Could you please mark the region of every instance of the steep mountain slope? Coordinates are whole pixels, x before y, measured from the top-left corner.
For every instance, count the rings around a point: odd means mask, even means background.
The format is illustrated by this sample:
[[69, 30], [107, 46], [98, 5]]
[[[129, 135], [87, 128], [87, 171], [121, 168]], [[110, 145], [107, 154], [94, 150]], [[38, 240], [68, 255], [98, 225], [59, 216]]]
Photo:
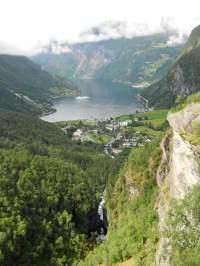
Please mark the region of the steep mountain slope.
[[176, 61], [170, 69], [165, 77], [156, 83], [143, 90], [141, 95], [149, 100], [149, 106], [153, 105], [157, 108], [164, 107], [171, 107], [174, 103], [177, 97], [180, 96], [184, 98], [187, 96], [200, 90], [200, 26], [197, 26], [191, 33], [191, 34], [184, 50]]
[[97, 207], [101, 193], [105, 185], [109, 170], [113, 165], [113, 160], [103, 153], [103, 148], [93, 143], [78, 143], [68, 139], [64, 131], [52, 124], [43, 121], [30, 115], [0, 109], [0, 215], [0, 265], [47, 265], [51, 266], [58, 265], [72, 265], [74, 260], [84, 257], [88, 250], [87, 236], [91, 229], [94, 229], [98, 222]]
[[91, 43], [84, 43], [69, 45], [68, 46], [71, 50], [70, 52], [56, 55], [51, 53], [51, 47], [48, 54], [40, 54], [32, 58], [35, 61], [39, 63], [47, 70], [67, 78], [86, 79], [97, 79], [110, 80], [120, 82], [125, 82], [145, 85], [154, 82], [164, 75], [169, 67], [174, 61], [180, 53], [182, 51], [183, 45], [169, 46], [167, 43], [169, 36], [168, 34], [159, 34], [155, 35], [142, 37], [136, 37], [132, 39], [121, 39], [104, 41]]
[[168, 120], [172, 129], [163, 140], [161, 144], [163, 152], [162, 160], [157, 173], [157, 180], [160, 191], [157, 203], [157, 208], [159, 215], [159, 225], [160, 239], [156, 256], [156, 265], [198, 265], [199, 256], [198, 255], [200, 247], [198, 240], [200, 236], [199, 227], [199, 205], [194, 202], [198, 201], [200, 186], [200, 182], [199, 159], [200, 155], [199, 144], [199, 136], [200, 116], [199, 112], [200, 108], [200, 102], [187, 105], [183, 110], [168, 116]]
[[75, 94], [78, 90], [78, 88], [70, 82], [62, 78], [42, 70], [39, 65], [31, 61], [27, 58], [22, 56], [18, 56], [0, 55], [0, 107], [6, 108], [12, 110], [30, 112], [37, 114], [50, 109], [51, 104], [49, 103], [49, 99], [60, 95], [71, 94]]
[[143, 147], [133, 149], [124, 167], [114, 185], [112, 179], [108, 180], [106, 204], [108, 213], [109, 229], [103, 244], [98, 247], [86, 257], [86, 259], [78, 264], [79, 266], [112, 265], [142, 265], [171, 266], [179, 265], [183, 266], [194, 265], [199, 265], [200, 237], [200, 205], [199, 201], [200, 189], [200, 172], [199, 168], [200, 162], [200, 93], [190, 96], [187, 100], [189, 104], [182, 110], [176, 113], [170, 114], [167, 118], [171, 127], [160, 139], [155, 139]]

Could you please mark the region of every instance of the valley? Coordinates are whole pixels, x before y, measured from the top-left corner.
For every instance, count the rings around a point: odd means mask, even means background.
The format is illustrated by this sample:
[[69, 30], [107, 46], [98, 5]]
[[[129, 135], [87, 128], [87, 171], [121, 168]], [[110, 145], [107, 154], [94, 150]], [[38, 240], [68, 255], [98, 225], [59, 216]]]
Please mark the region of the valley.
[[87, 119], [91, 120], [100, 119], [104, 119], [119, 116], [123, 114], [130, 114], [139, 109], [144, 105], [136, 96], [142, 89], [134, 88], [130, 85], [107, 81], [87, 80], [77, 80], [73, 82], [80, 88], [81, 92], [78, 97], [73, 96], [71, 97], [64, 97], [54, 100], [52, 108], [57, 110], [50, 115], [40, 117], [46, 121], [52, 122], [70, 120]]
[[[30, 59], [24, 56], [0, 54], [0, 265], [5, 266], [134, 266], [198, 266], [200, 259], [200, 210], [200, 110], [199, 63], [200, 26], [196, 26], [191, 34], [186, 45], [181, 44], [167, 45], [172, 29], [165, 32], [146, 36], [140, 36], [70, 44], [64, 52], [52, 53], [57, 40], [49, 43], [48, 51], [39, 53]], [[72, 81], [65, 78], [77, 78]]]

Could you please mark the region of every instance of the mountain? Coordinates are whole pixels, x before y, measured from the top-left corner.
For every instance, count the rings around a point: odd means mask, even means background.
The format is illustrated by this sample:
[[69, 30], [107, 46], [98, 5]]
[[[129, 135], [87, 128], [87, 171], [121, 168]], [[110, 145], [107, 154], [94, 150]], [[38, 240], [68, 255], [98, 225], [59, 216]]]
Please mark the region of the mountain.
[[51, 105], [48, 99], [52, 99], [57, 96], [68, 95], [77, 93], [78, 89], [75, 85], [61, 77], [51, 74], [41, 69], [41, 66], [33, 62], [29, 59], [25, 57], [21, 56], [0, 55], [0, 108], [6, 108], [12, 110], [19, 111], [36, 114], [50, 110]]
[[62, 76], [66, 78], [77, 79], [94, 79], [109, 80], [119, 82], [145, 85], [156, 81], [165, 74], [170, 65], [172, 64], [183, 49], [183, 45], [176, 45], [172, 46], [168, 45], [169, 34], [156, 34], [156, 35], [140, 37], [136, 37], [132, 39], [112, 39], [104, 41], [73, 44], [74, 45], [67, 44], [70, 50], [68, 53], [53, 54], [51, 46], [49, 48], [49, 52], [47, 53], [40, 54], [31, 58], [34, 61], [41, 64], [44, 69], [51, 72]]
[[200, 256], [200, 245], [199, 241], [200, 235], [199, 227], [200, 223], [200, 171], [199, 167], [200, 163], [199, 153], [200, 141], [200, 92], [188, 97], [185, 103], [185, 107], [181, 106], [177, 109], [183, 108], [178, 112], [175, 112], [168, 115], [167, 119], [170, 125], [165, 133], [142, 147], [131, 150], [128, 160], [114, 182], [112, 178], [108, 179], [106, 193], [106, 205], [109, 224], [108, 232], [103, 243], [90, 252], [83, 262], [79, 263], [78, 266], [117, 265], [144, 265], [167, 266], [180, 265], [185, 266], [192, 265], [199, 266]]
[[200, 90], [200, 25], [193, 29], [186, 45], [180, 56], [178, 58], [170, 68], [166, 76], [156, 83], [143, 90], [144, 91], [140, 94], [144, 97], [149, 100], [149, 106], [155, 106], [155, 108], [170, 107], [173, 105], [178, 96], [185, 98], [186, 96], [196, 92]]

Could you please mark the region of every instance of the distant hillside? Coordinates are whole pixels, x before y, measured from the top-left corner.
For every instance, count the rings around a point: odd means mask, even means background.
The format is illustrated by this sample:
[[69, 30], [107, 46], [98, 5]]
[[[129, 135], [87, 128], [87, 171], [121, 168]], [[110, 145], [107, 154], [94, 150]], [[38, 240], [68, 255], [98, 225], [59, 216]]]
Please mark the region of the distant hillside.
[[62, 78], [42, 70], [40, 65], [33, 62], [27, 58], [22, 56], [18, 56], [0, 55], [0, 107], [5, 108], [12, 110], [25, 112], [30, 113], [38, 114], [42, 112], [50, 109], [51, 105], [48, 100], [58, 96], [72, 94], [76, 93], [78, 89], [75, 85], [68, 81]]
[[45, 69], [53, 73], [58, 74], [66, 78], [85, 79], [97, 79], [131, 83], [136, 85], [141, 84], [145, 85], [156, 81], [165, 74], [170, 65], [171, 65], [183, 49], [183, 45], [169, 46], [167, 42], [169, 38], [169, 34], [156, 34], [156, 35], [140, 37], [136, 37], [132, 39], [120, 39], [114, 40], [112, 39], [104, 41], [89, 43], [83, 43], [71, 45], [68, 45], [71, 50], [71, 52], [59, 54], [53, 54], [51, 51], [51, 47], [49, 47], [49, 53], [40, 54], [32, 58], [36, 62], [40, 63]]
[[180, 56], [170, 69], [165, 77], [155, 84], [150, 86], [142, 92], [142, 96], [149, 100], [149, 105], [153, 105], [158, 108], [163, 107], [171, 107], [174, 103], [177, 97], [180, 96], [183, 98], [200, 90], [200, 24], [192, 31], [188, 41], [183, 52], [182, 52]]

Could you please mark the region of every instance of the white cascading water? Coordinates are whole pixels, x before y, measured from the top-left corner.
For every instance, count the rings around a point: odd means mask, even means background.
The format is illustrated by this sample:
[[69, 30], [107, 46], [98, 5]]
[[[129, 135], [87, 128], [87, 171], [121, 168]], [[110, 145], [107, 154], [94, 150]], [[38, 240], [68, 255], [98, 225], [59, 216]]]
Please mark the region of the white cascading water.
[[[102, 195], [101, 200], [98, 207], [98, 214], [100, 218], [100, 220], [102, 220], [103, 222], [104, 218], [103, 215], [104, 217], [103, 210], [103, 206], [105, 202], [106, 190], [106, 188], [105, 188]], [[103, 240], [105, 235], [104, 229], [102, 226], [100, 229], [100, 233], [98, 235], [96, 239], [101, 241]]]

